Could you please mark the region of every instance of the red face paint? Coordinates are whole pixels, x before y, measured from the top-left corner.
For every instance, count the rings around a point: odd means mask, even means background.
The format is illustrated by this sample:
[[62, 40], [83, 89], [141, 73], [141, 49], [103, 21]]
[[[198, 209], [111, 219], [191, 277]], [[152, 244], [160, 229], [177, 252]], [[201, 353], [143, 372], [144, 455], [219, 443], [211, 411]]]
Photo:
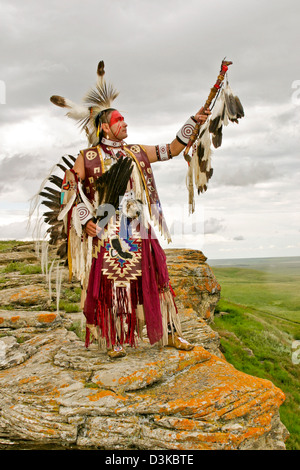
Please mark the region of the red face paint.
[[109, 122], [110, 127], [115, 124], [119, 122], [120, 122], [124, 121], [124, 117], [119, 113], [120, 112], [116, 110], [112, 112], [111, 116], [110, 123]]

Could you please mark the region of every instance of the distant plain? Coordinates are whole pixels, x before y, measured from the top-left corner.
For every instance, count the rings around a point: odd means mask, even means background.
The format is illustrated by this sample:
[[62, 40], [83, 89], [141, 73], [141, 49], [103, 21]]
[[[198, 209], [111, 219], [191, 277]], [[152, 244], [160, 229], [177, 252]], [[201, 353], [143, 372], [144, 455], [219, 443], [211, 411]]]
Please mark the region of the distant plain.
[[286, 394], [286, 400], [280, 410], [281, 420], [291, 434], [286, 444], [288, 450], [300, 450], [300, 444], [300, 303], [300, 257], [279, 258], [271, 258], [207, 260], [221, 286], [221, 298], [215, 312], [214, 322], [212, 326], [220, 334], [222, 350], [227, 360], [237, 368], [251, 375], [269, 379]]

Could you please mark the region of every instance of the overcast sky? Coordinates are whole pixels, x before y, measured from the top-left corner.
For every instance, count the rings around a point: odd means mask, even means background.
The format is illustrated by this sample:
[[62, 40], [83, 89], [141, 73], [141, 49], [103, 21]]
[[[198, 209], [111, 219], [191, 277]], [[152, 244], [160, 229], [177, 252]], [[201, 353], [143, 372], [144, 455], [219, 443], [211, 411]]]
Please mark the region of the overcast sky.
[[154, 144], [170, 142], [183, 123], [203, 105], [215, 80], [224, 57], [233, 61], [228, 77], [231, 86], [243, 103], [246, 117], [237, 125], [225, 127], [222, 147], [214, 151], [212, 158], [214, 173], [206, 193], [196, 197], [196, 211], [193, 217], [188, 217], [186, 181], [187, 165], [182, 155], [168, 162], [153, 164], [156, 180], [167, 221], [173, 236], [172, 247], [201, 249], [208, 258], [262, 257], [267, 256], [300, 256], [300, 204], [299, 199], [300, 162], [299, 153], [300, 119], [299, 0], [213, 0], [111, 0], [67, 0], [0, 0], [0, 64], [0, 238], [25, 238], [29, 203], [52, 166], [66, 153], [77, 155], [79, 150], [86, 147], [86, 140], [74, 122], [65, 117], [65, 111], [52, 105], [49, 100], [51, 94], [59, 94], [79, 103], [87, 90], [95, 84], [97, 63], [105, 60], [106, 77], [121, 93], [114, 104], [124, 113], [128, 126], [128, 143]]

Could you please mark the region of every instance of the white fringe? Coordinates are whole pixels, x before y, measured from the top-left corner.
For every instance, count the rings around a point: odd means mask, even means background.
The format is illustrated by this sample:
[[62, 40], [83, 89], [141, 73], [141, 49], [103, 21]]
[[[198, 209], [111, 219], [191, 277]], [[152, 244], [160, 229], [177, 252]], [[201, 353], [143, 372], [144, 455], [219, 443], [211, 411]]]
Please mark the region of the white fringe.
[[171, 292], [168, 290], [160, 295], [160, 303], [162, 318], [163, 328], [163, 332], [162, 345], [164, 346], [168, 344], [168, 328], [170, 325], [171, 331], [173, 336], [175, 332], [180, 336], [182, 336], [181, 325], [180, 319], [175, 306], [173, 297]]
[[62, 281], [62, 274], [63, 270], [60, 267], [60, 263], [58, 260], [57, 264], [56, 273], [56, 303], [57, 313], [59, 313], [59, 305], [61, 289]]
[[42, 272], [46, 277], [47, 280], [48, 272], [48, 248], [49, 246], [47, 241], [46, 240], [42, 240], [41, 245], [41, 268]]
[[48, 285], [50, 301], [52, 301], [52, 273], [55, 261], [56, 260], [53, 260], [50, 267], [49, 272], [48, 281]]

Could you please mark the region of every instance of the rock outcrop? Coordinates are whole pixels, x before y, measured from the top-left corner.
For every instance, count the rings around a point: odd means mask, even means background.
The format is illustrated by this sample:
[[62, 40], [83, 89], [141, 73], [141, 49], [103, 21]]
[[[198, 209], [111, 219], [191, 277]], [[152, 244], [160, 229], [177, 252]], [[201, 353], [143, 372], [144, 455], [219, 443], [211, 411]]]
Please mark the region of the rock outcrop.
[[221, 288], [214, 275], [210, 267], [206, 262], [206, 258], [201, 251], [185, 249], [177, 250], [168, 249], [166, 252], [168, 263], [168, 267], [172, 285], [177, 297], [177, 303], [180, 308], [191, 308], [196, 312], [198, 317], [203, 318], [207, 323], [211, 323], [213, 319], [214, 310], [220, 298], [220, 292]]
[[[166, 250], [172, 284], [177, 296], [177, 303], [185, 337], [195, 344], [194, 350], [187, 352], [152, 346], [144, 339], [136, 349], [127, 348], [127, 357], [112, 360], [93, 345], [86, 349], [82, 340], [71, 330], [74, 323], [82, 320], [81, 313], [56, 312], [46, 308], [44, 295], [36, 296], [32, 302], [23, 301], [32, 287], [44, 290], [43, 275], [34, 274], [32, 285], [28, 274], [18, 285], [12, 285], [9, 274], [2, 276], [0, 323], [0, 449], [61, 449], [142, 449], [151, 450], [284, 449], [287, 432], [279, 418], [279, 408], [284, 400], [284, 394], [269, 381], [247, 375], [237, 370], [224, 359], [219, 349], [219, 338], [209, 325], [213, 318], [213, 311], [220, 294], [220, 287], [201, 252], [189, 250]], [[28, 263], [31, 255], [33, 251], [28, 251]], [[6, 262], [9, 257], [5, 252]]]

